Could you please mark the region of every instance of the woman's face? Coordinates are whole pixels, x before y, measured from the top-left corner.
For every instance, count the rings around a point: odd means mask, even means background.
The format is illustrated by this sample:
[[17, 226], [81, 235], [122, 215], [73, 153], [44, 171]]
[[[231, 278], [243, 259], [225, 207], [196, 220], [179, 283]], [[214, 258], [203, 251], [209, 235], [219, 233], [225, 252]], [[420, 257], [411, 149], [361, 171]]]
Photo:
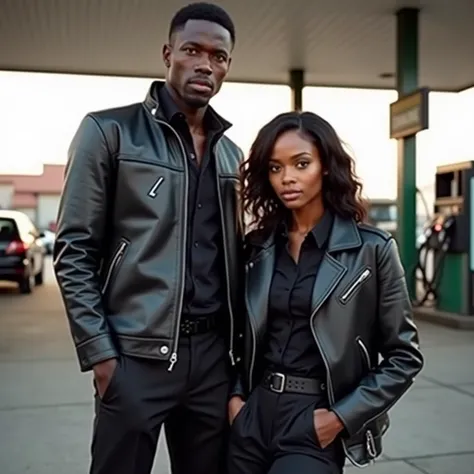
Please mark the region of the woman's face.
[[288, 209], [299, 210], [310, 204], [322, 203], [322, 189], [323, 171], [320, 156], [317, 148], [309, 138], [295, 129], [284, 133], [276, 141], [269, 163], [269, 180], [277, 196]]

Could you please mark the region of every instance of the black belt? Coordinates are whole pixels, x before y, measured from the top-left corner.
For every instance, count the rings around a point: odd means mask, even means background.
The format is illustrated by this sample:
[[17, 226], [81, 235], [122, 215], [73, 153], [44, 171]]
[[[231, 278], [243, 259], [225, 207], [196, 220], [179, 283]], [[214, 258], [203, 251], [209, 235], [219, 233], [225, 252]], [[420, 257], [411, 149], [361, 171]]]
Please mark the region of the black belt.
[[282, 373], [266, 371], [262, 383], [264, 387], [276, 393], [295, 393], [317, 395], [322, 394], [326, 392], [326, 384], [316, 379], [287, 375]]
[[214, 316], [194, 317], [182, 317], [180, 324], [180, 334], [184, 336], [189, 336], [197, 334], [203, 334], [215, 330], [217, 327], [217, 317], [213, 315]]

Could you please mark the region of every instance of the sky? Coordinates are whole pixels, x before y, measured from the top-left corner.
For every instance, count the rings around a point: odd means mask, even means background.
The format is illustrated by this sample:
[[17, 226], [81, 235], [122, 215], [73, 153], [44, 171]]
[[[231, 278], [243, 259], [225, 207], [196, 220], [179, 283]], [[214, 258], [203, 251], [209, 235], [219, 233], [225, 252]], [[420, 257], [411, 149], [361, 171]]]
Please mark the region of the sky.
[[[0, 71], [0, 173], [15, 174], [40, 174], [44, 163], [65, 163], [68, 146], [82, 117], [88, 112], [142, 101], [152, 80], [147, 79], [4, 72]], [[395, 198], [397, 183], [397, 141], [389, 139], [389, 104], [397, 99], [396, 91], [306, 87], [303, 93], [304, 109], [317, 113], [329, 121], [349, 148], [356, 161], [356, 170], [364, 184], [364, 194], [371, 198]], [[432, 189], [436, 165], [474, 159], [472, 141], [474, 118], [474, 88], [458, 93], [430, 93], [429, 129], [417, 135], [417, 183], [423, 189]], [[247, 153], [259, 129], [276, 115], [291, 109], [290, 89], [284, 86], [226, 83], [210, 104], [233, 125], [227, 134]]]

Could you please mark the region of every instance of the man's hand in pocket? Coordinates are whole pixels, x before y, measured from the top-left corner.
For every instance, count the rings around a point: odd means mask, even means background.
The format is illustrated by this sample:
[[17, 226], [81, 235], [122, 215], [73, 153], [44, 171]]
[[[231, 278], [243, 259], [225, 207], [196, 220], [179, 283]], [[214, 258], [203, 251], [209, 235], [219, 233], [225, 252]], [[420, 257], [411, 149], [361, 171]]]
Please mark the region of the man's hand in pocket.
[[228, 407], [229, 421], [231, 425], [238, 414], [245, 404], [241, 397], [237, 396], [233, 396], [229, 402]]
[[116, 357], [99, 363], [93, 366], [94, 379], [95, 381], [99, 397], [102, 398], [109, 384], [116, 369], [118, 363]]

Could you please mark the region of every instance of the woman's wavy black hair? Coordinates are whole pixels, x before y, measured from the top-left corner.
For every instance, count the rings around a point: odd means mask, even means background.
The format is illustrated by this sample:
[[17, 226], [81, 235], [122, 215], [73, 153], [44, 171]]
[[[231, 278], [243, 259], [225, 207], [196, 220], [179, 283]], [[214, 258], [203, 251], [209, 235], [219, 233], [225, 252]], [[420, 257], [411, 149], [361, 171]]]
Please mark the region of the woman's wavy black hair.
[[325, 120], [316, 114], [308, 112], [291, 112], [281, 114], [274, 118], [261, 129], [252, 145], [248, 159], [241, 164], [241, 200], [245, 214], [250, 216], [250, 226], [265, 231], [270, 231], [283, 219], [287, 217], [289, 212], [277, 197], [269, 181], [269, 162], [277, 139], [284, 133], [291, 130], [297, 130], [307, 137], [312, 139], [319, 152], [323, 169], [328, 172], [323, 177], [323, 201], [325, 208], [344, 219], [354, 219], [358, 222], [365, 220], [367, 215], [365, 203], [361, 196], [363, 186], [354, 171], [354, 160], [345, 150], [342, 143], [333, 127]]

